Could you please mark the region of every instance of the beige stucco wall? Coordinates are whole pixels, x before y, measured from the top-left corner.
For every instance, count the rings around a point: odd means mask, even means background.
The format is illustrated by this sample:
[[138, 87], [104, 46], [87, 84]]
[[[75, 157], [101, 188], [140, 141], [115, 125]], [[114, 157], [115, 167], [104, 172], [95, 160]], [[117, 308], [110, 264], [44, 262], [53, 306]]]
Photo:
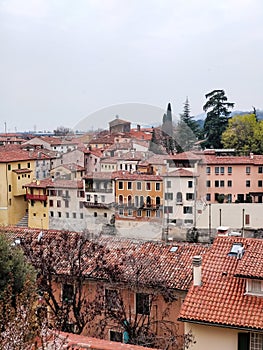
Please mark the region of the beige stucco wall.
[[190, 330], [194, 337], [195, 343], [190, 344], [189, 350], [236, 350], [238, 343], [238, 331], [233, 329], [218, 327], [214, 327], [195, 324], [185, 323], [185, 330], [187, 334]]
[[[209, 217], [211, 217], [211, 227], [214, 231], [220, 224], [220, 210], [221, 212], [221, 226], [227, 226], [233, 230], [242, 230], [243, 224], [243, 208], [244, 210], [244, 229], [254, 228], [253, 229], [263, 228], [263, 203], [234, 203], [230, 204], [224, 203], [222, 204], [201, 205], [197, 205], [197, 216], [196, 220], [197, 224], [197, 228], [204, 228], [208, 229], [210, 220]], [[246, 215], [249, 215], [249, 222], [247, 225], [245, 219]], [[210, 216], [209, 211], [211, 214]]]

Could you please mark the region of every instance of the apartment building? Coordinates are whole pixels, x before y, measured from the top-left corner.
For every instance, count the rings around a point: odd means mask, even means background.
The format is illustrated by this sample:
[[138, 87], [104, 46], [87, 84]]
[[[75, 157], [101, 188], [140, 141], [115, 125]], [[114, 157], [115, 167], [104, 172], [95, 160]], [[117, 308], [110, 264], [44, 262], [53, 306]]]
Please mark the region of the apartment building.
[[116, 219], [136, 220], [152, 220], [154, 219], [161, 222], [163, 215], [163, 181], [162, 176], [127, 172], [123, 170], [118, 172], [114, 173], [115, 183], [115, 199], [117, 210], [116, 215]]
[[25, 186], [32, 181], [36, 173], [36, 162], [41, 162], [47, 159], [45, 156], [37, 152], [24, 150], [18, 145], [9, 145], [5, 146], [1, 146], [0, 153], [0, 194], [1, 192], [0, 201], [0, 225], [15, 225], [26, 215], [27, 209], [26, 191]]
[[84, 197], [83, 180], [65, 180], [48, 178], [48, 179], [34, 181], [27, 185], [26, 186], [26, 197], [28, 201], [28, 226], [32, 228], [71, 230], [81, 231], [86, 229], [87, 225], [85, 221]]
[[200, 168], [205, 167], [205, 174], [202, 178], [206, 186], [206, 201], [209, 203], [225, 202], [230, 203], [242, 203], [246, 202], [263, 203], [263, 155], [256, 155], [250, 154], [250, 156], [219, 156], [215, 154], [208, 154], [204, 153], [203, 160], [203, 164]]

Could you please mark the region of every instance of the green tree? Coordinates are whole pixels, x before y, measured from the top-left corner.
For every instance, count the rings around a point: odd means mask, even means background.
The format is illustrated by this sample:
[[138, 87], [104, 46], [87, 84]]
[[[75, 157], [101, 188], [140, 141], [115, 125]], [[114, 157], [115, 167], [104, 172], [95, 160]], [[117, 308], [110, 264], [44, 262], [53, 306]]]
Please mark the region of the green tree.
[[163, 117], [162, 128], [163, 133], [170, 136], [173, 136], [173, 130], [172, 113], [171, 105], [172, 104], [168, 103], [167, 110]]
[[229, 119], [227, 128], [222, 135], [222, 143], [225, 148], [232, 148], [236, 149], [240, 153], [245, 154], [251, 152], [258, 154], [262, 154], [263, 150], [262, 140], [263, 138], [263, 121], [257, 121], [255, 114], [248, 114], [246, 115], [238, 115], [230, 119]]
[[17, 246], [14, 242], [10, 242], [4, 235], [0, 235], [0, 298], [7, 288], [12, 287], [12, 294], [15, 295], [21, 292], [23, 288], [25, 282], [29, 277], [32, 281], [34, 278], [34, 271], [31, 265], [26, 262], [23, 252], [20, 248], [19, 243]]
[[222, 133], [224, 132], [227, 126], [228, 122], [228, 117], [230, 114], [229, 108], [234, 108], [234, 103], [228, 102], [224, 90], [214, 90], [204, 96], [208, 99], [203, 108], [204, 111], [208, 113], [204, 123], [204, 136], [206, 137], [206, 141], [204, 144], [205, 147], [210, 148], [210, 147], [215, 148], [222, 148], [221, 137]]
[[[187, 97], [184, 106], [183, 112], [180, 116], [180, 120], [177, 126], [176, 131], [176, 136], [175, 138], [180, 147], [183, 151], [189, 151], [197, 140], [200, 133], [200, 129], [198, 123], [194, 120], [190, 113], [190, 106], [188, 98]], [[177, 149], [177, 151], [181, 151], [179, 150]]]

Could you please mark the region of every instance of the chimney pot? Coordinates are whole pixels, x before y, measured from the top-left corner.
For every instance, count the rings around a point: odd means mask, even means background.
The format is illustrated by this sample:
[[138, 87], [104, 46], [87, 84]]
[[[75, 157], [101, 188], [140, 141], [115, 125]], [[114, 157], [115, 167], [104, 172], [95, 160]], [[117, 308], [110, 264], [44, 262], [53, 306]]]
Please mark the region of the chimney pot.
[[202, 282], [201, 275], [201, 264], [202, 260], [201, 256], [194, 256], [193, 259], [193, 285], [196, 286], [201, 286]]

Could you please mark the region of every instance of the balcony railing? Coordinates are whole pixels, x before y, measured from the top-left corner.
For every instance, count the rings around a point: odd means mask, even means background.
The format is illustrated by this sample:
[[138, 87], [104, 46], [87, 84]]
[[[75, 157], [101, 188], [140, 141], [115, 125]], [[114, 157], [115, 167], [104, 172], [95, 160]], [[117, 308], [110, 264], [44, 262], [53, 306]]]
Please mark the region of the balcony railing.
[[41, 194], [43, 195], [37, 194], [26, 194], [26, 199], [35, 200], [46, 201], [47, 199], [47, 195]]
[[94, 202], [83, 202], [84, 206], [87, 208], [98, 208], [107, 209], [112, 205], [110, 204], [104, 203]]
[[90, 193], [89, 192], [95, 193], [93, 192], [104, 193], [112, 193], [113, 191], [113, 189], [100, 189], [94, 188], [96, 189], [92, 188], [87, 188], [86, 186], [85, 191], [86, 192]]

